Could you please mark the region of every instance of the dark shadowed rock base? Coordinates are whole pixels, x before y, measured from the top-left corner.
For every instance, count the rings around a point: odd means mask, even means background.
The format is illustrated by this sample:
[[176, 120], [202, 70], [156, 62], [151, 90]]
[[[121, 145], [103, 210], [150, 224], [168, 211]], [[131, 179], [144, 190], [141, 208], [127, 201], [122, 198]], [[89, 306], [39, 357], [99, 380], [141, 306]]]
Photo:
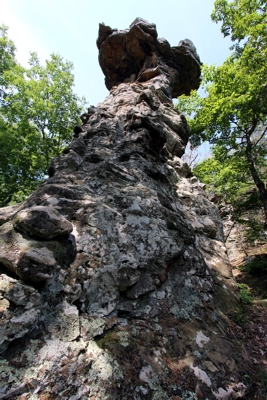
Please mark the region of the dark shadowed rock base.
[[[0, 242], [1, 246], [0, 311], [1, 320], [0, 399], [136, 399], [227, 399], [243, 397], [246, 391], [245, 364], [241, 350], [228, 336], [226, 311], [236, 307], [238, 302], [223, 241], [222, 225], [216, 206], [209, 202], [201, 186], [181, 158], [188, 140], [189, 130], [185, 119], [172, 105], [169, 74], [160, 73], [145, 80], [119, 84], [98, 107], [91, 107], [83, 117], [83, 125], [75, 127], [73, 140], [61, 156], [52, 161], [49, 171], [50, 177], [22, 204], [0, 210]], [[138, 20], [126, 35], [134, 40], [149, 34], [153, 52], [157, 34], [153, 25]], [[101, 27], [98, 42], [101, 50], [109, 42], [111, 28]], [[131, 32], [138, 29], [137, 37]]]

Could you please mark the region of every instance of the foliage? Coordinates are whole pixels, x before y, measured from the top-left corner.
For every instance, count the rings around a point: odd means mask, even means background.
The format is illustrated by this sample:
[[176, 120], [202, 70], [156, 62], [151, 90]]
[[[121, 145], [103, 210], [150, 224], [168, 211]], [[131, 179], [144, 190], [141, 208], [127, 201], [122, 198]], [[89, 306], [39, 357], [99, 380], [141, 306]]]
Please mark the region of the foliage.
[[206, 184], [206, 190], [216, 194], [220, 199], [220, 204], [226, 203], [231, 204], [231, 219], [246, 227], [244, 230], [244, 238], [247, 244], [251, 244], [259, 240], [265, 240], [265, 235], [263, 232], [261, 206], [261, 202], [259, 193], [256, 189], [250, 176], [249, 171], [244, 162], [245, 160], [240, 157], [236, 159], [235, 154], [229, 154], [224, 158], [220, 158], [220, 150], [217, 144], [212, 149], [212, 156], [199, 162], [194, 169], [194, 173], [200, 181]]
[[242, 303], [241, 307], [236, 308], [228, 312], [228, 315], [231, 320], [232, 321], [237, 324], [241, 326], [246, 325], [248, 321], [247, 316], [247, 307], [243, 304]]
[[215, 145], [211, 150], [211, 157], [205, 159], [198, 163], [194, 169], [194, 173], [200, 181], [208, 185], [209, 189], [219, 195], [223, 200], [232, 204], [238, 199], [238, 197], [251, 187], [251, 182], [249, 182], [249, 171], [242, 158], [238, 157], [234, 154], [220, 154], [225, 150], [219, 145]]
[[0, 32], [0, 86], [2, 94], [0, 113], [0, 205], [4, 206], [11, 201], [15, 202], [23, 200], [37, 185], [45, 176], [51, 158], [58, 156], [71, 137], [73, 126], [78, 122], [84, 103], [84, 99], [80, 99], [73, 93], [74, 79], [72, 72], [73, 64], [64, 60], [60, 55], [52, 54], [43, 67], [39, 61], [36, 53], [31, 53], [28, 68], [21, 67], [15, 58], [15, 45], [7, 38], [7, 27], [1, 27]]
[[8, 28], [4, 25], [0, 25], [0, 86], [2, 87], [4, 84], [3, 80], [3, 75], [4, 71], [11, 69], [15, 64], [15, 46], [13, 42], [9, 39], [7, 34]]
[[[264, 182], [266, 174], [267, 138], [267, 85], [266, 81], [267, 71], [266, 53], [267, 49], [267, 30], [266, 1], [260, 0], [237, 0], [230, 2], [226, 0], [216, 0], [212, 18], [217, 22], [222, 22], [222, 31], [225, 36], [230, 35], [234, 42], [232, 55], [219, 67], [204, 65], [202, 69], [203, 76], [202, 87], [206, 95], [202, 97], [194, 90], [190, 97], [182, 96], [178, 99], [178, 108], [188, 116], [191, 129], [191, 143], [196, 146], [203, 141], [208, 141], [212, 144], [216, 144], [216, 153], [212, 161], [208, 161], [205, 167], [213, 168], [217, 171], [216, 176], [223, 184], [229, 179], [229, 190], [233, 185], [233, 181], [242, 183], [250, 176], [259, 191], [261, 201], [267, 218], [267, 193]], [[199, 173], [203, 175], [203, 171], [204, 165], [199, 168]], [[223, 171], [219, 171], [221, 162], [223, 166]], [[236, 179], [241, 170], [240, 179]]]
[[262, 228], [262, 225], [259, 220], [259, 215], [255, 215], [254, 211], [249, 217], [250, 218], [242, 218], [242, 214], [240, 217], [242, 210], [238, 210], [236, 211], [240, 211], [234, 215], [234, 219], [235, 217], [241, 225], [242, 224], [245, 225], [247, 229], [246, 230], [244, 234], [244, 237], [247, 244], [254, 244], [260, 240], [266, 241], [265, 233], [264, 235]]
[[251, 274], [255, 274], [257, 275], [262, 274], [266, 274], [267, 272], [267, 259], [266, 254], [262, 254], [264, 255], [257, 255], [250, 258], [244, 263], [240, 269], [243, 271], [247, 272]]
[[[230, 2], [226, 0], [216, 0], [214, 4], [215, 8], [211, 16], [214, 22], [222, 22], [221, 32], [222, 32], [224, 36], [230, 36], [232, 41], [239, 43], [243, 40], [250, 45], [254, 41], [260, 44], [266, 40], [266, 0], [235, 0]], [[235, 46], [238, 50], [240, 46]]]
[[239, 290], [239, 294], [241, 303], [247, 305], [252, 303], [252, 297], [247, 284], [241, 283], [242, 284], [238, 284]]

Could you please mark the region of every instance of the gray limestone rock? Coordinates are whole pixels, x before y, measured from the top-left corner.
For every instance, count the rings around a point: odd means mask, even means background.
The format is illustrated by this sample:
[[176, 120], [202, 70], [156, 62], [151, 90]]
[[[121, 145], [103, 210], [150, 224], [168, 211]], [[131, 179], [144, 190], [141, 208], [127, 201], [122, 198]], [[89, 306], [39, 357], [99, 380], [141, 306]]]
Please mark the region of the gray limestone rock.
[[26, 232], [30, 235], [39, 237], [43, 239], [51, 239], [58, 236], [67, 235], [72, 232], [73, 227], [71, 223], [64, 218], [56, 209], [50, 207], [40, 206], [35, 206], [28, 209], [24, 209], [17, 214], [14, 226], [16, 229], [21, 231]]
[[39, 248], [31, 248], [22, 254], [20, 258], [17, 263], [17, 267], [16, 271], [18, 275], [27, 280], [38, 281], [43, 281], [49, 279], [53, 277], [53, 271], [56, 265], [56, 261], [54, 257], [53, 252], [49, 250], [45, 247]]
[[[180, 160], [188, 140], [189, 130], [186, 120], [172, 104], [171, 97], [184, 86], [184, 93], [199, 82], [199, 62], [193, 45], [188, 40], [171, 49], [167, 41], [158, 39], [155, 26], [137, 18], [127, 31], [117, 31], [102, 25], [98, 40], [101, 66], [107, 69], [108, 86], [112, 88], [108, 97], [97, 107], [90, 107], [82, 117], [83, 125], [75, 129], [73, 141], [61, 155], [52, 161], [49, 178], [21, 205], [0, 211], [0, 310], [1, 322], [0, 397], [6, 399], [18, 396], [47, 399], [149, 399], [197, 398], [220, 399], [244, 397], [246, 393], [246, 363], [228, 333], [227, 311], [238, 306], [236, 289], [223, 241], [222, 223], [216, 206], [208, 200], [203, 189], [186, 164]], [[113, 71], [116, 62], [120, 65], [123, 56], [125, 67], [122, 76]], [[107, 62], [107, 48], [116, 48], [111, 61]], [[125, 37], [130, 38], [126, 54], [123, 49]], [[140, 71], [133, 60], [142, 61]], [[154, 65], [155, 55], [159, 55], [159, 65]]]
[[4, 274], [1, 274], [0, 279], [0, 313], [1, 317], [0, 336], [0, 353], [4, 352], [11, 342], [22, 337], [29, 332], [33, 325], [37, 322], [41, 312], [41, 297], [37, 290], [18, 281]]

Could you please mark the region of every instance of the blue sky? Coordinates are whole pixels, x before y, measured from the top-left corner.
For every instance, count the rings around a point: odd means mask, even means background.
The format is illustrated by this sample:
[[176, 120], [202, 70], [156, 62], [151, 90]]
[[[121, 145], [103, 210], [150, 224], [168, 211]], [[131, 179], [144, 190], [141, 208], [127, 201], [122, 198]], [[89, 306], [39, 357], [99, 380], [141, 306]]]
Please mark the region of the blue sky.
[[6, 0], [0, 0], [0, 6], [1, 12], [0, 21], [9, 26], [9, 36], [16, 44], [18, 61], [25, 65], [29, 57], [29, 51], [36, 51], [42, 63], [53, 52], [58, 53], [66, 59], [74, 63], [75, 91], [80, 96], [85, 96], [90, 104], [95, 105], [103, 100], [109, 94], [104, 84], [104, 77], [98, 63], [98, 54], [96, 43], [99, 22], [103, 22], [113, 28], [126, 29], [136, 17], [141, 17], [156, 24], [159, 37], [165, 37], [172, 45], [177, 45], [180, 40], [187, 38], [191, 39], [195, 45], [203, 63], [215, 64], [220, 65], [229, 54], [230, 41], [224, 39], [220, 31], [220, 26], [211, 21], [210, 16], [213, 9], [213, 0], [137, 0], [130, 2], [123, 0]]

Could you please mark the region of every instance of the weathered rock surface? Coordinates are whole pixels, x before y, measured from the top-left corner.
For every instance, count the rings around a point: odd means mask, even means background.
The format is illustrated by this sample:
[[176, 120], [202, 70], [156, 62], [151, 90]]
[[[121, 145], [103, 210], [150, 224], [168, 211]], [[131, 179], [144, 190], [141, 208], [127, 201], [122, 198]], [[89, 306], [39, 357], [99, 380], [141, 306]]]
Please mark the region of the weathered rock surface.
[[2, 274], [0, 278], [0, 311], [1, 315], [0, 338], [0, 351], [1, 353], [6, 350], [10, 342], [11, 342], [26, 335], [35, 322], [37, 322], [41, 314], [41, 297], [37, 290], [29, 286], [28, 286], [17, 280]]
[[99, 34], [97, 44], [99, 51], [99, 63], [106, 77], [106, 85], [109, 90], [114, 86], [124, 82], [128, 83], [136, 80], [142, 82], [163, 74], [169, 77], [169, 89], [173, 98], [183, 94], [190, 94], [191, 89], [198, 89], [200, 81], [200, 60], [195, 47], [191, 41], [187, 39], [179, 42], [178, 46], [171, 47], [167, 40], [157, 38], [156, 26], [140, 18], [136, 18], [136, 20], [130, 25], [129, 29], [123, 30], [112, 29], [108, 26], [100, 23]]
[[[262, 209], [254, 203], [253, 208], [247, 209], [243, 208], [242, 213], [236, 216], [236, 212], [233, 206], [228, 204], [223, 203], [219, 204], [219, 207], [223, 225], [225, 244], [229, 260], [236, 273], [238, 272], [238, 267], [244, 263], [249, 262], [252, 260], [253, 255], [264, 253], [264, 249], [267, 242], [266, 231], [262, 230], [256, 232], [256, 227], [262, 227], [262, 222], [264, 218]], [[244, 194], [244, 198], [248, 198], [251, 194], [249, 193]], [[255, 230], [253, 232], [253, 226]]]
[[41, 206], [36, 206], [23, 210], [17, 214], [16, 221], [14, 225], [16, 229], [37, 237], [44, 239], [51, 239], [58, 236], [66, 236], [71, 232], [73, 228], [71, 223], [67, 220], [59, 213], [55, 209]]
[[[22, 205], [0, 211], [0, 261], [1, 265], [0, 296], [1, 329], [0, 399], [22, 398], [37, 399], [212, 399], [241, 398], [246, 391], [245, 364], [239, 349], [230, 339], [227, 333], [228, 319], [225, 311], [236, 306], [235, 286], [223, 242], [222, 225], [217, 208], [209, 202], [201, 186], [181, 158], [188, 139], [189, 130], [185, 119], [172, 105], [170, 90], [173, 79], [167, 71], [142, 82], [122, 83], [112, 89], [109, 96], [97, 107], [91, 107], [82, 118], [84, 125], [75, 127], [73, 141], [62, 155], [52, 161], [49, 171], [50, 176]], [[154, 52], [157, 34], [154, 25], [137, 20], [126, 33], [133, 49], [137, 38], [141, 44], [145, 34]], [[98, 44], [104, 53], [105, 43], [113, 35], [110, 28], [101, 26]], [[167, 55], [171, 50], [163, 40]]]

